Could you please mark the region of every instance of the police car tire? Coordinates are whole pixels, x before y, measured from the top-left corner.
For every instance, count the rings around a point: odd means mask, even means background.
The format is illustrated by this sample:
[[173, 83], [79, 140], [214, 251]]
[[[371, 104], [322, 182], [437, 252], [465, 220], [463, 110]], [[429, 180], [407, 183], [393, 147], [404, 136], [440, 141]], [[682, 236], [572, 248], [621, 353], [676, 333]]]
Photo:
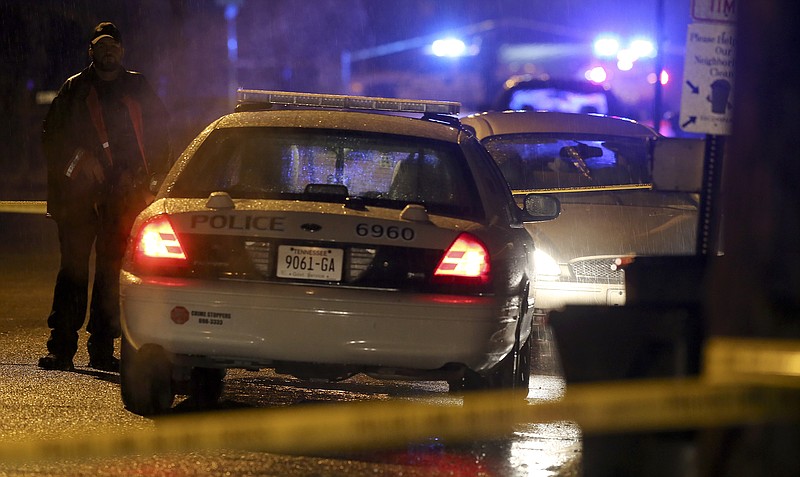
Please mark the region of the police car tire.
[[[462, 378], [448, 381], [450, 393], [454, 393], [462, 391], [468, 391], [490, 389], [518, 389], [523, 398], [527, 397], [530, 378], [533, 332], [531, 328], [522, 345], [517, 341], [511, 351], [486, 375], [481, 375], [467, 368]], [[519, 323], [524, 323], [524, 317], [527, 312], [527, 304], [528, 286], [522, 295], [522, 304]]]
[[[521, 346], [517, 344], [487, 375], [481, 375], [471, 370], [467, 370], [458, 390], [473, 391], [492, 389], [512, 389], [519, 390], [523, 398], [527, 396], [530, 377], [530, 367], [532, 335], [530, 333]], [[451, 392], [456, 390], [451, 382]]]
[[515, 371], [516, 375], [516, 383], [515, 387], [525, 391], [526, 395], [529, 387], [532, 362], [532, 351], [533, 333], [532, 330], [525, 342], [519, 351], [517, 367]]
[[[499, 362], [489, 374], [482, 378], [486, 381], [479, 388], [498, 389], [518, 389], [526, 398], [530, 379], [532, 336], [532, 329], [528, 330], [527, 336], [520, 342], [521, 337], [524, 330], [517, 329], [517, 338], [511, 352]], [[528, 286], [526, 286], [524, 293], [520, 296], [521, 304], [519, 315], [518, 327], [523, 326], [528, 308], [527, 304]]]
[[222, 394], [224, 387], [224, 378], [226, 373], [226, 369], [214, 368], [202, 368], [198, 367], [192, 369], [189, 384], [189, 398], [195, 402], [196, 406], [202, 408], [209, 407], [217, 403]]
[[123, 336], [121, 349], [120, 372], [120, 382], [121, 396], [126, 409], [138, 415], [147, 416], [162, 414], [171, 408], [175, 395], [173, 390], [172, 377], [172, 368], [162, 348], [154, 345], [145, 345], [137, 352]]
[[495, 368], [488, 377], [488, 387], [494, 389], [523, 389], [527, 391], [530, 375], [531, 337], [530, 332], [522, 345], [518, 343], [515, 347]]

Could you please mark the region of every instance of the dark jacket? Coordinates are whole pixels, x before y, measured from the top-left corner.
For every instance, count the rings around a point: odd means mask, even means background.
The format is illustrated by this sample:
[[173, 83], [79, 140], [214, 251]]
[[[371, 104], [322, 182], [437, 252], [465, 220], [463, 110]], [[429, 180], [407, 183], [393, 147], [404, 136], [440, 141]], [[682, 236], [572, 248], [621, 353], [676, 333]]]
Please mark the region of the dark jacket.
[[[114, 161], [115, 150], [108, 147], [108, 137], [96, 86], [100, 80], [91, 66], [69, 78], [62, 86], [50, 107], [43, 126], [42, 142], [48, 168], [48, 189], [47, 194], [48, 214], [57, 219], [63, 218], [81, 198], [77, 197], [66, 172], [77, 150], [82, 149], [94, 155], [107, 171], [109, 182], [124, 176], [131, 187], [147, 187], [153, 177], [163, 176], [171, 165], [171, 152], [168, 115], [165, 107], [143, 75], [131, 71], [123, 70], [115, 82], [128, 113], [135, 138], [133, 151], [116, 151], [117, 155], [135, 159], [126, 162]], [[103, 184], [107, 189], [115, 184]]]

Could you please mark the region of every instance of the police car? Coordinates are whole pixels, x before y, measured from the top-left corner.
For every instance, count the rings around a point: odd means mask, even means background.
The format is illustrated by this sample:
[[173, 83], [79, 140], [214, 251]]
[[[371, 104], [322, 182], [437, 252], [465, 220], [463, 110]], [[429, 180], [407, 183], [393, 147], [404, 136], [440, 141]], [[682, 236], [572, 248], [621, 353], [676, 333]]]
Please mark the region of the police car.
[[155, 201], [139, 215], [132, 229], [120, 279], [122, 319], [121, 396], [129, 411], [145, 415], [168, 411], [178, 393], [206, 404], [216, 401], [222, 392], [226, 368], [267, 369], [304, 379], [342, 380], [361, 372], [382, 379], [444, 380], [452, 389], [519, 388], [527, 392], [529, 374], [534, 244], [523, 223], [554, 219], [560, 211], [556, 198], [532, 195], [518, 207], [498, 167], [477, 140], [459, 124], [458, 103], [240, 89], [237, 111], [213, 122], [189, 146], [167, 176]]

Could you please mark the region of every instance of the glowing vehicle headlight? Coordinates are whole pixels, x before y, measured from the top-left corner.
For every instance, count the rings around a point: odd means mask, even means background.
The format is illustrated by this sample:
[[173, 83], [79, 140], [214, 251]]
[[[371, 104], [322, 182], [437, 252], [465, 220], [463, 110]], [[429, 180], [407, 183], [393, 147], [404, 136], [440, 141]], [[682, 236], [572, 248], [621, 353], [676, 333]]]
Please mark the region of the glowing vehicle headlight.
[[557, 280], [561, 274], [560, 266], [550, 255], [540, 250], [536, 250], [534, 253], [534, 263], [537, 279], [542, 280], [551, 280], [549, 281]]

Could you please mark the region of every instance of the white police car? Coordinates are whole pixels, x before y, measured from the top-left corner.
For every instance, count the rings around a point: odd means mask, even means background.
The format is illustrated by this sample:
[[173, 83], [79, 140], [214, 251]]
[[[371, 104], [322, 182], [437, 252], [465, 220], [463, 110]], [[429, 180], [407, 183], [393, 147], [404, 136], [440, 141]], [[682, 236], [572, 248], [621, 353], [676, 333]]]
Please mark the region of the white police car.
[[302, 378], [340, 380], [361, 372], [380, 378], [447, 380], [452, 388], [527, 387], [529, 378], [531, 312], [529, 291], [533, 277], [533, 242], [522, 223], [556, 218], [560, 208], [556, 198], [530, 196], [523, 211], [517, 206], [498, 167], [477, 140], [460, 126], [457, 103], [331, 95], [242, 90], [237, 111], [212, 123], [188, 147], [165, 180], [155, 202], [136, 219], [123, 265], [120, 287], [122, 315], [121, 394], [127, 409], [143, 415], [169, 410], [176, 394], [185, 394], [201, 402], [213, 402], [220, 396], [226, 368], [270, 369]]

